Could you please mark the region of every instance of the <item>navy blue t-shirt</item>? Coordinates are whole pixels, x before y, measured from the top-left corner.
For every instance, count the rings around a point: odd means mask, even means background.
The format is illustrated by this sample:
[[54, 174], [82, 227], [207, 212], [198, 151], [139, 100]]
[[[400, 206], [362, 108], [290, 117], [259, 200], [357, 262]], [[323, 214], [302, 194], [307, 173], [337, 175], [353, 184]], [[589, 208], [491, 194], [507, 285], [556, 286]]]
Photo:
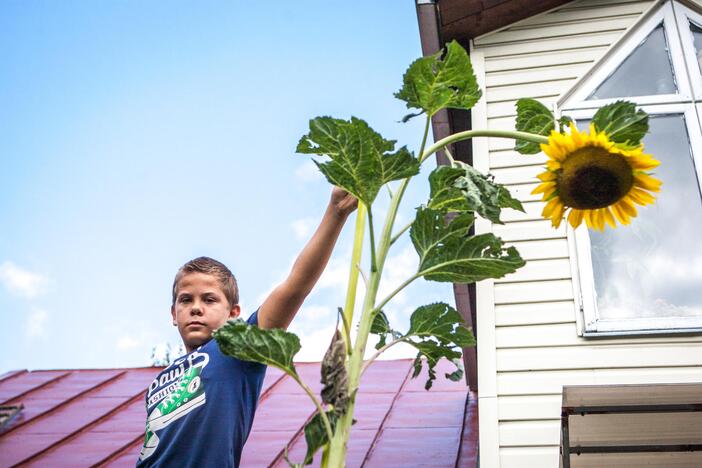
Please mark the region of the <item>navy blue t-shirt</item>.
[[[159, 374], [149, 387], [146, 397], [147, 422], [144, 444], [136, 467], [239, 467], [242, 448], [251, 428], [266, 369], [264, 364], [242, 361], [222, 354], [215, 339], [213, 339], [195, 350], [176, 360]], [[257, 311], [246, 322], [257, 326]]]

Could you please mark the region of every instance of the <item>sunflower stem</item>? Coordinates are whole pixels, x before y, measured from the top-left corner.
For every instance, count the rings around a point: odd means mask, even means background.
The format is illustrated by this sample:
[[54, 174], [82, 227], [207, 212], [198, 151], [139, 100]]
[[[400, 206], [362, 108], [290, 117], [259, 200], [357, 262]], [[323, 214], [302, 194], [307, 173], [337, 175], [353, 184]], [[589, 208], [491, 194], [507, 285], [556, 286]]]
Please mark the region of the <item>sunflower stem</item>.
[[427, 148], [420, 156], [420, 163], [424, 162], [431, 154], [441, 150], [448, 145], [461, 141], [477, 137], [494, 137], [524, 140], [535, 143], [544, 144], [548, 144], [548, 137], [525, 132], [515, 131], [487, 130], [470, 130], [456, 133], [442, 139]]

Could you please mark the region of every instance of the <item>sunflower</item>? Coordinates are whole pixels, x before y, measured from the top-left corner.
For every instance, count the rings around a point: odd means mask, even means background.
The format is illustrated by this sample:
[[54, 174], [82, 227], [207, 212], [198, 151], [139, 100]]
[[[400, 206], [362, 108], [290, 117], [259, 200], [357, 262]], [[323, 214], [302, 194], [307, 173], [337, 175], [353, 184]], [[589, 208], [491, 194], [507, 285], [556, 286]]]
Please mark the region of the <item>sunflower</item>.
[[590, 124], [590, 132], [581, 132], [571, 122], [569, 135], [552, 131], [547, 144], [541, 144], [541, 149], [549, 158], [546, 165], [546, 171], [537, 176], [542, 182], [531, 194], [543, 194], [542, 200], [547, 202], [541, 216], [551, 220], [554, 227], [558, 227], [568, 209], [568, 221], [574, 229], [584, 220], [589, 228], [604, 230], [605, 223], [616, 228], [616, 220], [625, 225], [638, 214], [635, 205], [646, 205], [655, 202], [655, 197], [649, 192], [659, 192], [662, 182], [646, 172], [661, 164], [650, 155], [644, 154], [642, 144], [635, 147], [620, 146], [610, 140], [605, 132], [597, 132], [594, 124]]

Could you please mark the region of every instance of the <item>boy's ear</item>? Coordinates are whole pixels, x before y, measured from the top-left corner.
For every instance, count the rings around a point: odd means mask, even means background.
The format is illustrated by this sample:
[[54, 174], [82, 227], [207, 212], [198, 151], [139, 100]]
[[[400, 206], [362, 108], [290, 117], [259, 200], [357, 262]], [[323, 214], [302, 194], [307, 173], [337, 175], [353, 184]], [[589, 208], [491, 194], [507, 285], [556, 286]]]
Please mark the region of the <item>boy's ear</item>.
[[175, 311], [175, 307], [173, 305], [171, 308], [172, 324], [175, 326], [177, 326], [176, 315]]
[[236, 318], [240, 315], [241, 311], [241, 309], [239, 305], [237, 304], [233, 306], [232, 307], [230, 311], [229, 318]]

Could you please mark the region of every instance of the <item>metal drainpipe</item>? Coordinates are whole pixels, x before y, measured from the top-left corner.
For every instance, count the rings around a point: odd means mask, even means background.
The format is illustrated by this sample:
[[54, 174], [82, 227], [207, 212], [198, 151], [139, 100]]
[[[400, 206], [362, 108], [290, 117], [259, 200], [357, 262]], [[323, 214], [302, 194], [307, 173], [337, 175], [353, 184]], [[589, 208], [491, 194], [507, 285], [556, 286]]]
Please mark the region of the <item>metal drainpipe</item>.
[[[416, 0], [417, 13], [422, 51], [424, 56], [435, 54], [440, 50], [443, 44], [440, 34], [439, 10], [436, 0]], [[468, 285], [454, 283], [454, 293], [457, 309], [464, 319], [467, 327], [476, 333], [476, 329], [473, 322], [472, 287]], [[466, 381], [471, 391], [478, 392], [477, 369], [477, 358], [476, 347], [463, 349], [463, 357]], [[445, 109], [432, 116], [432, 129], [435, 142], [451, 134], [451, 129], [449, 112]], [[445, 154], [442, 150], [437, 155], [437, 165], [443, 165], [449, 164]], [[452, 155], [456, 156], [456, 152], [451, 148]]]

